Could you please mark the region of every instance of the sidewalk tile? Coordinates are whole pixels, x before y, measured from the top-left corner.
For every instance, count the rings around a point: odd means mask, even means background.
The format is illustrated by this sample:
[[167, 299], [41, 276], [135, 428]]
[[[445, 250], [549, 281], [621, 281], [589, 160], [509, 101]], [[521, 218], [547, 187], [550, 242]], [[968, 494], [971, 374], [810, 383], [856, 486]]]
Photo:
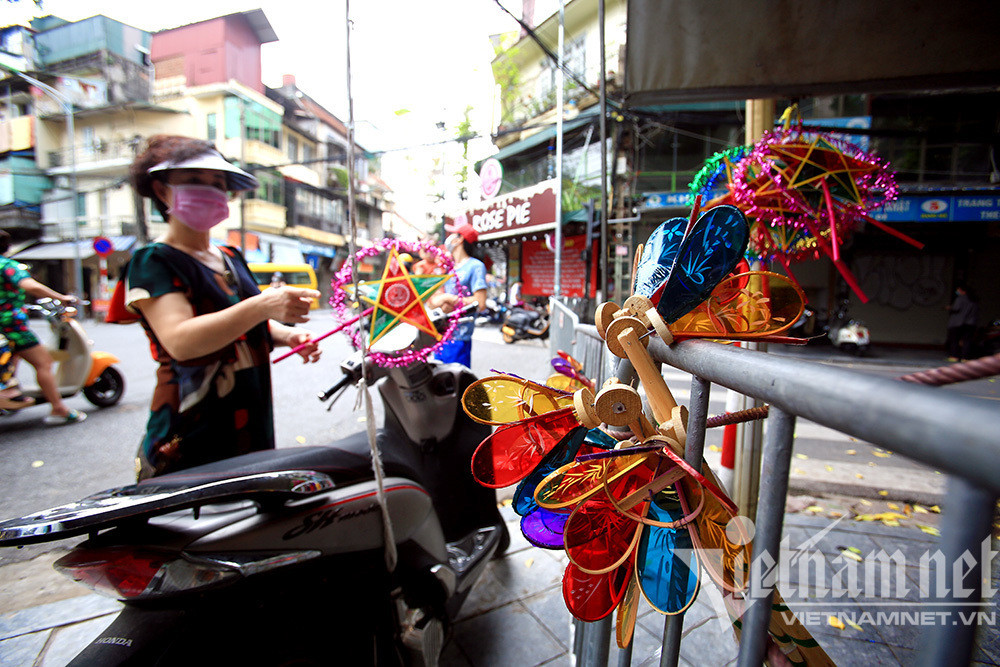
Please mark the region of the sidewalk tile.
[[112, 614], [57, 629], [45, 652], [44, 658], [39, 667], [64, 667], [105, 630], [116, 617]]
[[561, 588], [553, 588], [541, 593], [521, 600], [522, 603], [549, 632], [567, 651], [570, 647], [572, 617], [566, 608], [562, 593]]
[[540, 665], [562, 654], [564, 650], [520, 601], [509, 604], [456, 624], [454, 639], [473, 666], [519, 666]]
[[60, 626], [89, 619], [118, 611], [121, 607], [121, 603], [97, 594], [90, 594], [21, 610], [0, 616], [0, 639], [6, 639], [17, 635]]
[[470, 594], [460, 612], [459, 619], [468, 618], [530, 595], [560, 586], [565, 564], [565, 556], [558, 552], [551, 552], [540, 549], [530, 549], [513, 554], [505, 558], [491, 563], [482, 577]]
[[51, 633], [50, 629], [38, 632], [24, 634], [0, 641], [0, 665], [33, 665], [43, 649]]

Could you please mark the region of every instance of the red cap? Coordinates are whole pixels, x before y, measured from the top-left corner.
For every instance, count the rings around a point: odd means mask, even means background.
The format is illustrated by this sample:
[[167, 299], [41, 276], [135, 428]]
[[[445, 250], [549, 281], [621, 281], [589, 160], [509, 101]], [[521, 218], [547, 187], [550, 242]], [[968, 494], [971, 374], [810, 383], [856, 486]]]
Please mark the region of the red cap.
[[456, 233], [463, 237], [467, 242], [475, 244], [478, 240], [478, 233], [471, 224], [466, 223], [459, 225], [446, 225], [446, 230], [452, 233]]

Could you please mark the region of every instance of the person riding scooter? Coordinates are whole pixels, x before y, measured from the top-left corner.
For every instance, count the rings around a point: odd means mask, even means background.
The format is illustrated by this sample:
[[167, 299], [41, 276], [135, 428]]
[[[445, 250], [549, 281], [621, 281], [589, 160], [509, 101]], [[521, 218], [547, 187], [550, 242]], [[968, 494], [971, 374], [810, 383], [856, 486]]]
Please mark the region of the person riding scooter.
[[45, 424], [58, 425], [82, 422], [87, 416], [81, 411], [70, 409], [63, 400], [53, 371], [53, 358], [28, 326], [27, 310], [25, 306], [27, 296], [56, 299], [63, 302], [75, 302], [77, 297], [62, 294], [33, 279], [23, 265], [5, 256], [10, 246], [10, 235], [0, 229], [0, 331], [8, 340], [16, 357], [24, 359], [34, 367], [37, 382], [45, 399], [51, 406], [51, 412], [45, 419]]

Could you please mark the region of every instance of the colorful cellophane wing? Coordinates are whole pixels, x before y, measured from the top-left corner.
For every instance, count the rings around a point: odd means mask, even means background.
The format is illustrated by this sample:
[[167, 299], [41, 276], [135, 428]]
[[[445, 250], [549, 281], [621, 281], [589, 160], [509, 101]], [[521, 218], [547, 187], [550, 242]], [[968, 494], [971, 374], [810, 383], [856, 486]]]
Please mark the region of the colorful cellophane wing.
[[720, 281], [732, 271], [745, 254], [749, 233], [749, 227], [745, 216], [738, 208], [722, 204], [702, 214], [682, 243], [667, 281], [651, 298], [656, 305], [658, 312], [669, 325], [706, 299]]
[[491, 488], [500, 488], [514, 484], [525, 478], [563, 438], [570, 434], [573, 429], [582, 428], [576, 419], [572, 408], [566, 408], [499, 427], [479, 445], [472, 457], [472, 472], [475, 479], [484, 486]]
[[651, 297], [664, 284], [674, 263], [688, 224], [688, 219], [679, 217], [666, 220], [652, 232], [644, 245], [642, 253], [636, 268], [633, 286], [633, 295]]
[[559, 468], [570, 463], [580, 454], [589, 454], [610, 448], [603, 445], [599, 446], [594, 444], [595, 438], [607, 437], [600, 431], [596, 429], [589, 431], [582, 427], [575, 429], [554, 448], [542, 461], [518, 486], [514, 493], [512, 501], [512, 509], [520, 516], [526, 516], [538, 507], [534, 497], [535, 490], [544, 478]]
[[581, 388], [587, 387], [586, 385], [575, 378], [560, 373], [556, 373], [549, 376], [544, 383], [548, 386], [561, 391], [574, 392]]
[[[601, 489], [606, 480], [610, 483], [638, 467], [646, 465], [649, 457], [656, 457], [655, 453], [645, 452], [638, 454], [626, 454], [609, 458], [585, 461], [577, 461], [563, 466], [544, 479], [537, 488], [535, 494], [536, 502], [542, 507], [557, 509], [577, 504]], [[652, 468], [655, 469], [656, 462], [652, 459]]]
[[462, 403], [464, 410], [472, 419], [481, 423], [492, 425], [508, 424], [571, 406], [573, 402], [573, 395], [542, 384], [511, 376], [491, 376], [477, 381], [470, 385], [463, 394]]
[[520, 522], [521, 531], [525, 538], [533, 545], [544, 549], [560, 550], [564, 548], [564, 528], [570, 514], [570, 510], [552, 510], [536, 507], [532, 512], [523, 517]]
[[[795, 666], [816, 667], [836, 667], [836, 663], [826, 653], [808, 630], [790, 610], [776, 588], [773, 594], [768, 630], [770, 641], [774, 642], [789, 663]], [[744, 597], [725, 593], [723, 599], [732, 622], [737, 642], [739, 642], [742, 634], [742, 618], [746, 608]]]
[[789, 329], [801, 316], [805, 303], [805, 296], [800, 288], [786, 277], [770, 272], [751, 272], [727, 277], [714, 289], [711, 296], [691, 311], [674, 322], [670, 329], [677, 339], [694, 337], [723, 338], [734, 334], [742, 338], [748, 338], [775, 335]]
[[624, 595], [634, 567], [634, 559], [628, 559], [625, 563], [610, 572], [596, 575], [584, 573], [571, 563], [568, 564], [564, 573], [562, 585], [564, 601], [567, 608], [574, 617], [586, 622], [594, 622], [605, 618], [615, 610]]
[[633, 637], [635, 625], [637, 619], [640, 596], [638, 590], [638, 586], [634, 577], [629, 577], [627, 588], [617, 608], [616, 627], [616, 640], [619, 647], [623, 649], [629, 646]]
[[[644, 526], [636, 558], [636, 578], [640, 589], [651, 606], [661, 613], [670, 615], [684, 612], [693, 602], [699, 589], [699, 563], [687, 527], [667, 528], [656, 526]], [[675, 493], [667, 491], [658, 494], [648, 508], [648, 518], [662, 522], [672, 522], [682, 518], [683, 511]]]
[[[597, 575], [620, 566], [635, 547], [643, 525], [617, 511], [606, 493], [596, 493], [575, 507], [566, 524], [564, 534], [567, 556], [581, 571]], [[654, 473], [648, 466], [640, 466], [610, 485], [609, 492], [619, 499], [647, 483]], [[645, 515], [645, 503], [632, 509], [640, 517]]]

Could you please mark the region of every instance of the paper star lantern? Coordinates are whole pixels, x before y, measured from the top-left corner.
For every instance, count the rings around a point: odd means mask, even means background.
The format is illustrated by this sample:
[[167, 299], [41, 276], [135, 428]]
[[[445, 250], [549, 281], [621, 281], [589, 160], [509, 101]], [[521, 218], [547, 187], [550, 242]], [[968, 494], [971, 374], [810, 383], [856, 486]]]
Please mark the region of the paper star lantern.
[[369, 344], [373, 344], [399, 324], [405, 322], [434, 336], [435, 340], [441, 340], [442, 336], [433, 326], [423, 304], [451, 277], [439, 275], [411, 275], [399, 259], [397, 248], [393, 246], [389, 251], [388, 259], [381, 280], [361, 282], [358, 287], [378, 288], [375, 298], [366, 295], [366, 290], [359, 289], [360, 299], [374, 306], [371, 321]]

